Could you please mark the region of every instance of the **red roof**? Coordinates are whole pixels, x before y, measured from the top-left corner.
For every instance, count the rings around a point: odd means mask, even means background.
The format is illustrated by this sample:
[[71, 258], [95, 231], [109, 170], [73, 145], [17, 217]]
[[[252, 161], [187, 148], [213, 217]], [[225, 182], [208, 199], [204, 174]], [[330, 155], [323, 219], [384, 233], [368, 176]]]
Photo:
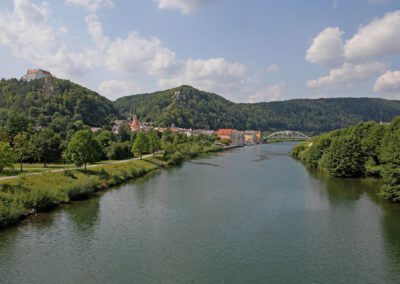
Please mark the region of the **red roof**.
[[219, 129], [218, 131], [218, 135], [221, 136], [231, 136], [234, 130], [232, 129]]
[[46, 75], [50, 75], [51, 77], [51, 73], [47, 71], [40, 69], [29, 69], [27, 72], [27, 74], [36, 74], [40, 72]]

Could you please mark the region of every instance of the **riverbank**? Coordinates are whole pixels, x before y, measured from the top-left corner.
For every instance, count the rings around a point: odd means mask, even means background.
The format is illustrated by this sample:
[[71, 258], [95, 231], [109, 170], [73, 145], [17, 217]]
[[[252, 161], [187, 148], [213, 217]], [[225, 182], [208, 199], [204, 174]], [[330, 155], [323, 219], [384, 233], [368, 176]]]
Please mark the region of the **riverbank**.
[[132, 179], [143, 176], [148, 173], [164, 166], [165, 162], [154, 157], [141, 160], [133, 160], [116, 164], [105, 165], [88, 169], [86, 172], [80, 169], [67, 170], [19, 177], [0, 181], [0, 229], [17, 223], [21, 220], [32, 214], [50, 210], [60, 205], [76, 200], [84, 199], [88, 198], [96, 192], [115, 186]]
[[95, 165], [88, 166], [86, 172], [81, 168], [63, 169], [42, 173], [34, 173], [25, 175], [10, 177], [6, 179], [0, 180], [0, 229], [16, 224], [25, 218], [35, 213], [48, 211], [60, 205], [75, 201], [89, 198], [97, 192], [107, 189], [125, 182], [145, 175], [155, 170], [168, 166], [178, 165], [189, 159], [197, 157], [201, 154], [205, 154], [224, 150], [223, 148], [211, 147], [201, 148], [186, 152], [176, 152], [170, 155], [166, 152], [155, 156], [149, 155], [143, 157], [143, 159], [136, 159], [114, 162], [109, 164]]

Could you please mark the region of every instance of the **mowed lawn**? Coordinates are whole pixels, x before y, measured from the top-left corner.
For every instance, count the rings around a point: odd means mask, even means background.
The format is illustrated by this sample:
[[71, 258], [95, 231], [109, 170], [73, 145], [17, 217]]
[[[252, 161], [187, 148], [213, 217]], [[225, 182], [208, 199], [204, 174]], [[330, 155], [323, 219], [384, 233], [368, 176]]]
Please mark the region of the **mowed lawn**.
[[[20, 165], [21, 164], [17, 163], [15, 164], [14, 165], [14, 169], [6, 169], [1, 172], [0, 173], [0, 178], [4, 177], [22, 175], [20, 174], [39, 173], [48, 172], [52, 171], [77, 168], [78, 167], [74, 164], [67, 164], [61, 163], [57, 164], [53, 163], [48, 164], [45, 168], [43, 163], [24, 163], [23, 166], [23, 170], [21, 173], [20, 169]], [[119, 161], [115, 160], [104, 160], [106, 161], [101, 161], [95, 164], [95, 165], [102, 165], [110, 164]], [[92, 165], [93, 164], [88, 164], [88, 166]]]

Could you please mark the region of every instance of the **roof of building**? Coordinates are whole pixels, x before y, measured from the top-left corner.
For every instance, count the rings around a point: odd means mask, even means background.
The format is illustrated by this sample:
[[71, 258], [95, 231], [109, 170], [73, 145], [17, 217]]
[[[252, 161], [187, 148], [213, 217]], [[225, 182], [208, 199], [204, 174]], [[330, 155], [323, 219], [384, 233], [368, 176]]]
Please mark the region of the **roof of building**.
[[232, 129], [219, 129], [218, 131], [218, 135], [223, 136], [228, 136], [232, 135], [232, 134], [234, 130]]
[[51, 73], [47, 71], [40, 69], [28, 69], [27, 74], [31, 75], [39, 73], [42, 73], [46, 75], [50, 75], [51, 77]]

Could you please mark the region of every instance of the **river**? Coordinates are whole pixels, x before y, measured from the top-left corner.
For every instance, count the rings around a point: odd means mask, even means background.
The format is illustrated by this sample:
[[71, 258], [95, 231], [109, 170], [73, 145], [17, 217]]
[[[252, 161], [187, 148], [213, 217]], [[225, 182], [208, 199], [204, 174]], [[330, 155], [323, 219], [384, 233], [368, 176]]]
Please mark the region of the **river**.
[[400, 207], [379, 200], [375, 193], [380, 184], [374, 180], [335, 179], [307, 169], [288, 155], [292, 143], [278, 143], [237, 149], [206, 158], [186, 162], [183, 166], [157, 172], [120, 187], [107, 191], [92, 199], [73, 203], [46, 214], [40, 214], [25, 221], [19, 226], [0, 231], [0, 283], [336, 283], [400, 283]]

